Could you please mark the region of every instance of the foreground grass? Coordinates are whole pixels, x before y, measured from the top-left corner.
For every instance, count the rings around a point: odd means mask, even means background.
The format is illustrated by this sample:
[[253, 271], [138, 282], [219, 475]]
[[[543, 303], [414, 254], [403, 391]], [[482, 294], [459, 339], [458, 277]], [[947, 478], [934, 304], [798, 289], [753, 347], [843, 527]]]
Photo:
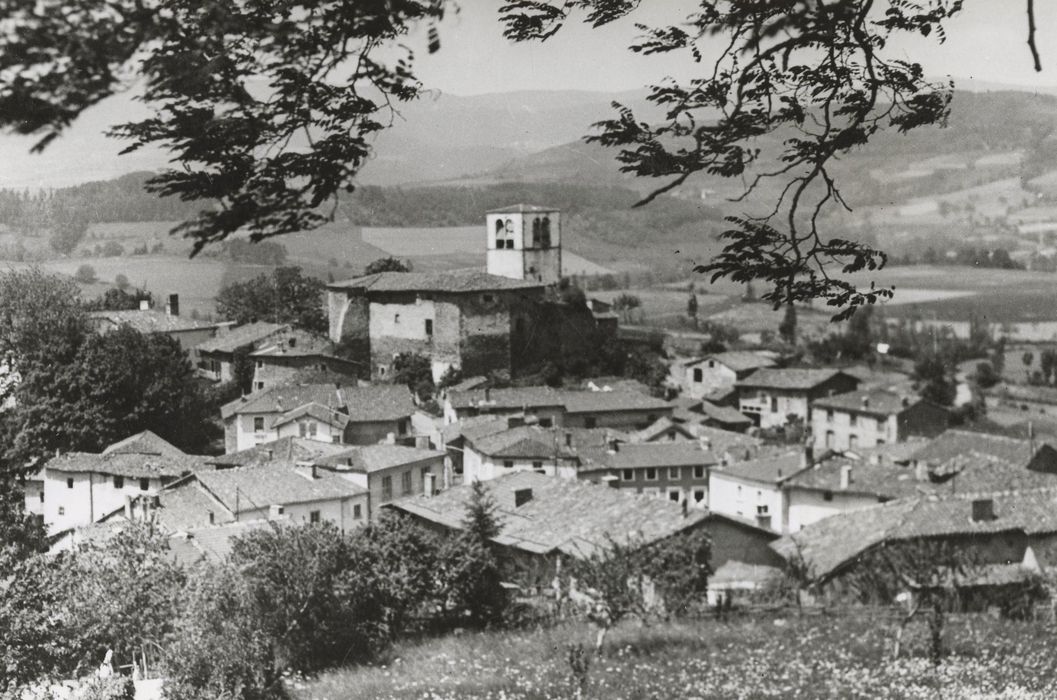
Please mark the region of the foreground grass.
[[[723, 623], [708, 621], [648, 626], [627, 624], [611, 632], [603, 657], [591, 659], [585, 697], [613, 699], [678, 698], [907, 698], [994, 698], [1024, 700], [1057, 697], [1057, 630], [1050, 626], [1003, 622], [979, 616], [954, 619], [947, 635], [952, 652], [937, 669], [926, 659], [924, 629], [908, 628], [908, 652], [898, 660], [891, 660], [892, 627], [870, 619], [791, 618]], [[340, 698], [419, 699], [475, 698], [514, 699], [576, 697], [568, 659], [570, 643], [589, 647], [595, 631], [588, 625], [569, 624], [535, 631], [470, 633], [398, 646], [384, 665], [337, 670], [296, 686], [291, 693], [296, 700], [336, 700]]]

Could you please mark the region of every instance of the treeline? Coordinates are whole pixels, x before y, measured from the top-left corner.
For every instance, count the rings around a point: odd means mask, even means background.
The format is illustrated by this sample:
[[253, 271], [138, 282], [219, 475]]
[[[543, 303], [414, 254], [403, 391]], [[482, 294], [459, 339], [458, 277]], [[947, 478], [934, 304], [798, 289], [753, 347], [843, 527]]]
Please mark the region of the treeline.
[[53, 227], [55, 223], [73, 218], [86, 224], [110, 222], [175, 221], [189, 217], [203, 207], [199, 204], [184, 202], [174, 197], [163, 198], [144, 191], [144, 183], [153, 174], [137, 171], [112, 180], [91, 182], [64, 188], [36, 192], [0, 189], [0, 223], [20, 233], [32, 233]]
[[969, 246], [956, 249], [953, 256], [930, 247], [917, 257], [907, 254], [902, 257], [895, 257], [892, 263], [906, 265], [940, 265], [963, 266], [1012, 270], [1025, 270], [1025, 265], [1012, 259], [1008, 250], [1001, 248], [978, 248]]

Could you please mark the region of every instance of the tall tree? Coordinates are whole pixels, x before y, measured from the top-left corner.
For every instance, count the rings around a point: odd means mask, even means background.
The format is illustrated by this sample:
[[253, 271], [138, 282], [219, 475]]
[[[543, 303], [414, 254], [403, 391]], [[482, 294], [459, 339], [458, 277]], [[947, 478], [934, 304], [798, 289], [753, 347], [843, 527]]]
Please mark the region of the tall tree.
[[797, 338], [797, 314], [795, 306], [791, 303], [785, 306], [783, 318], [779, 325], [778, 330], [779, 334], [783, 341], [791, 345], [795, 345]]
[[323, 310], [325, 284], [317, 278], [304, 275], [299, 266], [277, 267], [271, 274], [263, 274], [245, 281], [232, 283], [221, 289], [216, 300], [217, 314], [224, 318], [235, 321], [239, 324], [260, 321], [291, 324], [302, 329], [319, 332], [327, 332], [328, 323]]
[[383, 272], [408, 272], [412, 271], [412, 264], [408, 261], [391, 256], [377, 259], [368, 264], [363, 273], [367, 275]]

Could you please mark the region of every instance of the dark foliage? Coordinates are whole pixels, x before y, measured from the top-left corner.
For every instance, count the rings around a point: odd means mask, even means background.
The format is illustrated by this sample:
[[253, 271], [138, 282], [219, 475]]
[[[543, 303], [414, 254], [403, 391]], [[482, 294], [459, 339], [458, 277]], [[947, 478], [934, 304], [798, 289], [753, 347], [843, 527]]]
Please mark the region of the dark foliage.
[[321, 280], [304, 275], [298, 266], [278, 267], [271, 274], [263, 274], [246, 281], [233, 283], [221, 289], [217, 296], [216, 305], [218, 315], [239, 324], [260, 321], [291, 324], [302, 329], [321, 333], [327, 331], [328, 323], [323, 310], [325, 285]]
[[412, 271], [412, 264], [408, 261], [389, 256], [372, 261], [364, 270], [364, 274], [368, 275], [383, 272], [408, 272]]

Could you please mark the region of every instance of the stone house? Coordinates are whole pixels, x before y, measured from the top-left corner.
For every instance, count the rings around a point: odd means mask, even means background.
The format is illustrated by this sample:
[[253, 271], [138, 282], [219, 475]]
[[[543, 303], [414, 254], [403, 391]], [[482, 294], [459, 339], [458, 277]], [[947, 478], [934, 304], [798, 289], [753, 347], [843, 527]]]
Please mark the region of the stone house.
[[249, 359], [254, 365], [253, 391], [257, 392], [278, 385], [290, 383], [306, 373], [315, 373], [346, 382], [354, 381], [366, 368], [365, 363], [346, 358], [328, 338], [298, 329], [287, 329], [271, 336], [259, 344], [256, 349], [249, 353]]
[[935, 437], [948, 428], [951, 417], [950, 410], [933, 403], [883, 390], [869, 390], [852, 392], [814, 399], [811, 410], [811, 427], [816, 449], [826, 449], [838, 451], [853, 450], [904, 441], [911, 437]]
[[859, 385], [858, 379], [839, 370], [817, 369], [765, 369], [758, 369], [734, 384], [738, 395], [739, 411], [753, 419], [758, 426], [764, 428], [776, 428], [784, 426], [792, 418], [798, 418], [806, 424], [810, 421], [810, 406], [816, 399], [854, 391]]
[[178, 294], [170, 294], [167, 300], [165, 311], [161, 311], [150, 308], [149, 302], [143, 300], [139, 309], [112, 311], [93, 311], [88, 314], [90, 324], [96, 333], [105, 333], [123, 326], [128, 326], [144, 334], [158, 333], [166, 335], [177, 341], [182, 349], [189, 353], [193, 365], [197, 365], [198, 359], [195, 347], [215, 336], [230, 324], [203, 321], [180, 315]]
[[738, 380], [744, 379], [755, 370], [762, 368], [772, 368], [776, 364], [772, 355], [745, 351], [732, 351], [708, 355], [704, 357], [680, 359], [671, 364], [668, 382], [680, 391], [681, 396], [699, 399], [711, 395], [717, 391], [733, 387]]
[[199, 377], [218, 382], [227, 382], [235, 380], [234, 367], [236, 353], [245, 352], [249, 363], [248, 354], [271, 338], [291, 328], [285, 325], [263, 322], [253, 322], [219, 332], [216, 336], [204, 341], [195, 346], [194, 350], [198, 358], [196, 369]]
[[144, 494], [155, 494], [166, 485], [192, 472], [205, 468], [202, 457], [188, 455], [150, 431], [144, 431], [109, 446], [99, 453], [72, 452], [55, 456], [44, 464], [40, 472], [42, 491], [34, 494], [27, 493], [27, 498], [38, 501], [32, 507], [42, 515], [43, 524], [52, 535], [68, 529], [91, 525], [107, 513], [124, 507], [127, 498]]
[[366, 518], [374, 521], [379, 515], [382, 507], [397, 500], [427, 493], [434, 493], [441, 489], [444, 481], [444, 453], [434, 450], [388, 444], [354, 446], [331, 455], [314, 460], [313, 465], [322, 471], [326, 471], [349, 482], [366, 491], [368, 495]]
[[387, 439], [390, 435], [405, 436], [409, 434], [411, 416], [416, 410], [410, 391], [403, 385], [346, 386], [332, 383], [292, 383], [274, 386], [234, 400], [222, 406], [221, 413], [225, 428], [225, 448], [227, 452], [234, 452], [295, 434], [331, 442], [338, 436], [343, 444], [371, 444]]

